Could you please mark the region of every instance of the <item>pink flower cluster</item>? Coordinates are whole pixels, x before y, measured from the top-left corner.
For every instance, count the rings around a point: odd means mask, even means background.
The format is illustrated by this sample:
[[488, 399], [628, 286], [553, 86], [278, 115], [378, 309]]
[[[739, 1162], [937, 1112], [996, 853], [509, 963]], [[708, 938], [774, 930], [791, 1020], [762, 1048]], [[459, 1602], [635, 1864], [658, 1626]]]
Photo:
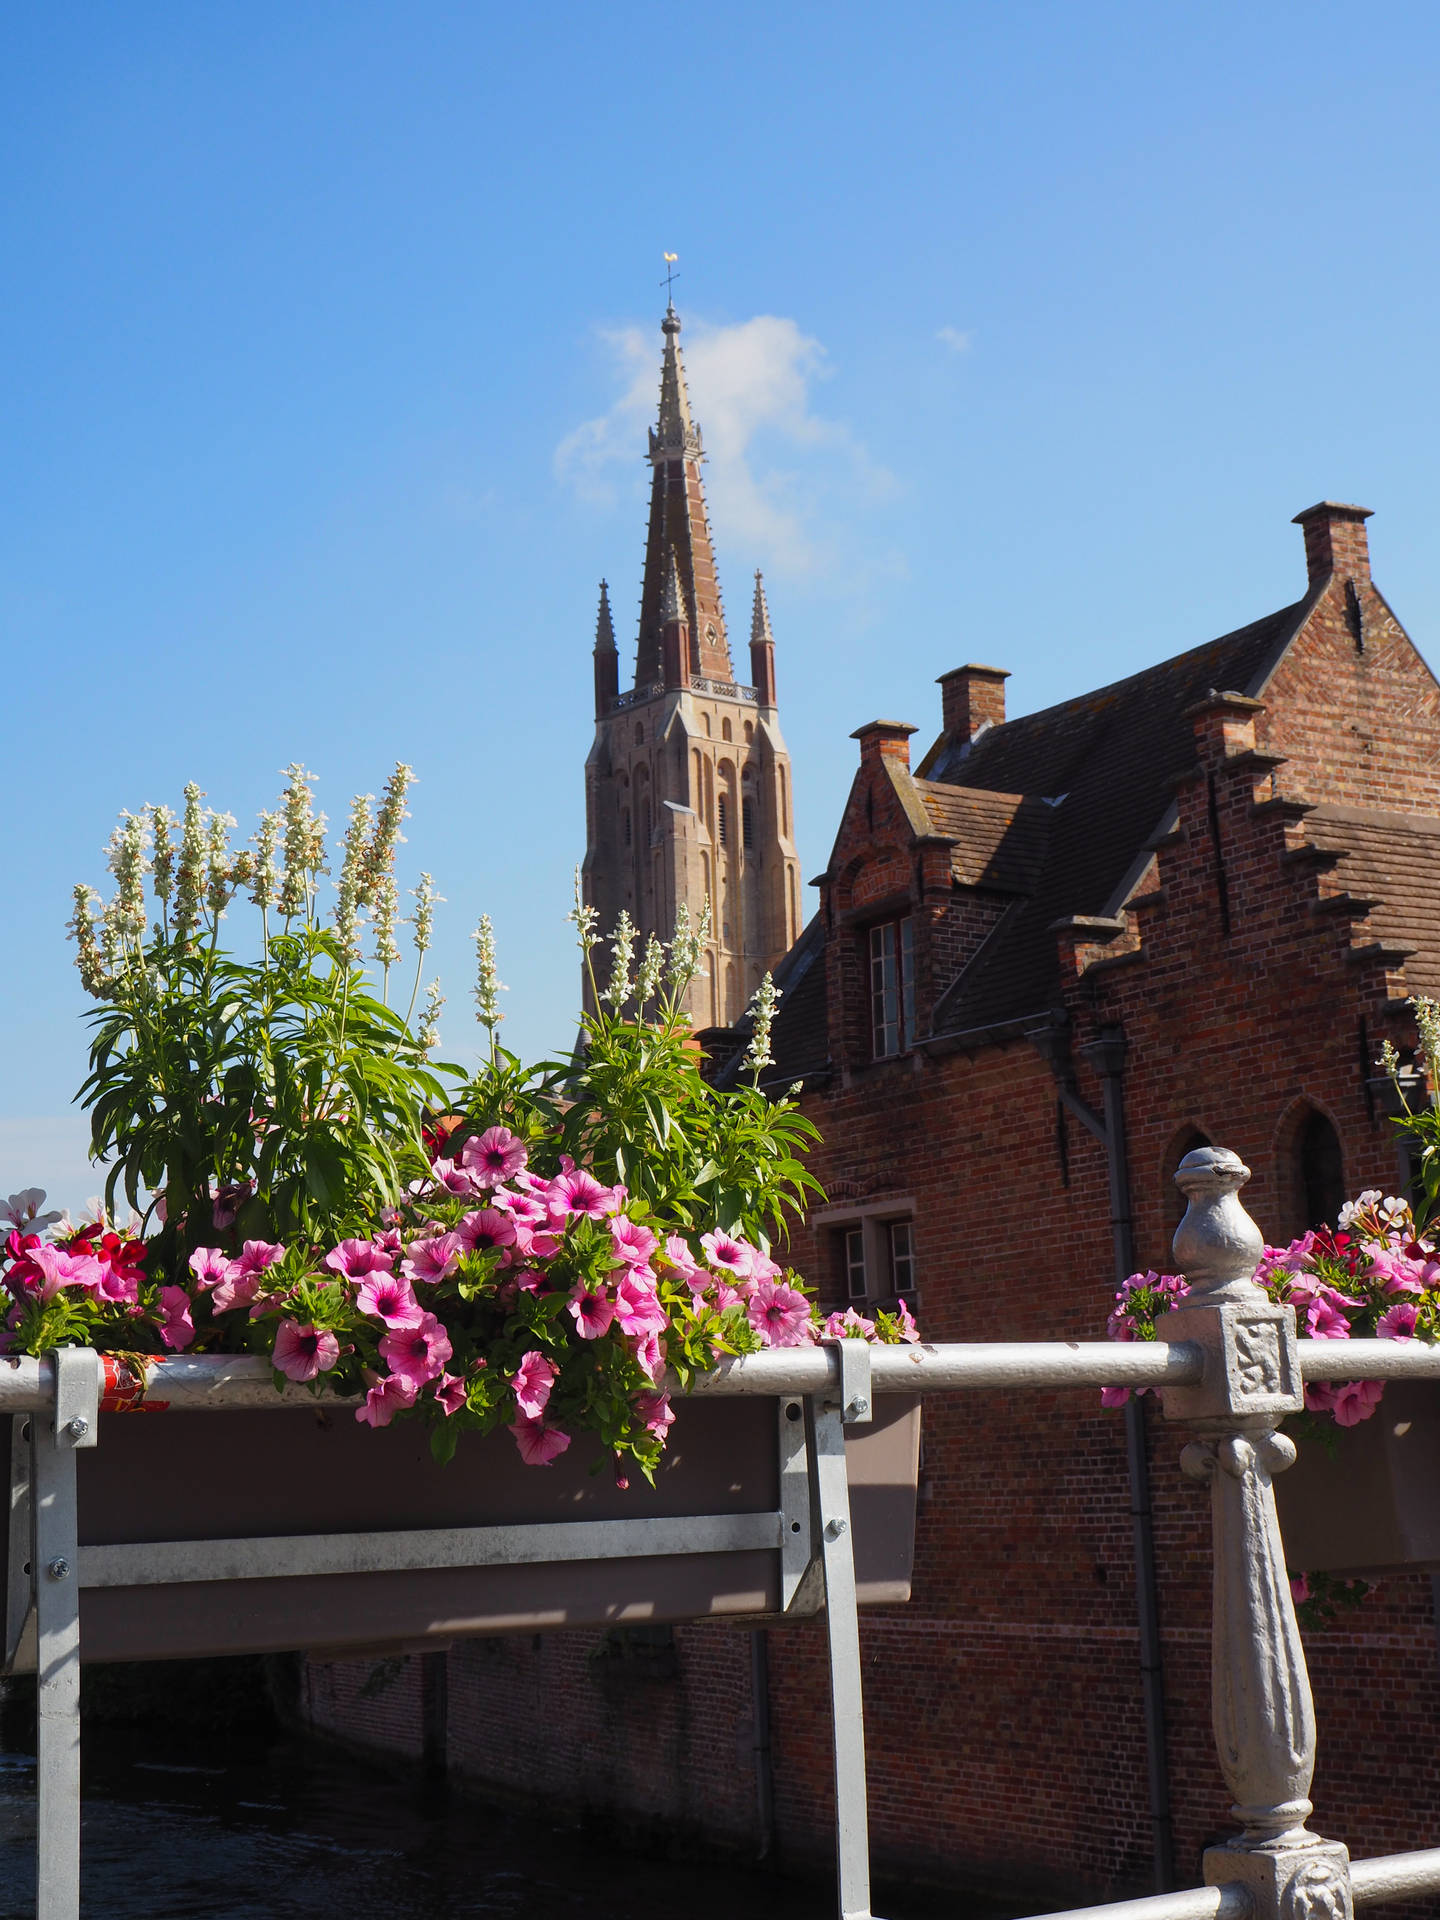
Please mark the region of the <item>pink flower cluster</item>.
[[[1338, 1229], [1312, 1229], [1284, 1248], [1266, 1247], [1254, 1278], [1274, 1300], [1294, 1308], [1301, 1338], [1343, 1340], [1355, 1337], [1403, 1340], [1440, 1338], [1440, 1253], [1417, 1235], [1407, 1202], [1369, 1189], [1341, 1210]], [[1155, 1339], [1155, 1320], [1183, 1300], [1189, 1289], [1181, 1276], [1150, 1273], [1131, 1275], [1119, 1290], [1106, 1330], [1112, 1340]], [[1331, 1415], [1339, 1426], [1353, 1426], [1370, 1417], [1383, 1396], [1383, 1381], [1359, 1380], [1336, 1384], [1313, 1382], [1304, 1389], [1307, 1410]], [[1128, 1388], [1102, 1389], [1102, 1405], [1119, 1406], [1129, 1398]]]

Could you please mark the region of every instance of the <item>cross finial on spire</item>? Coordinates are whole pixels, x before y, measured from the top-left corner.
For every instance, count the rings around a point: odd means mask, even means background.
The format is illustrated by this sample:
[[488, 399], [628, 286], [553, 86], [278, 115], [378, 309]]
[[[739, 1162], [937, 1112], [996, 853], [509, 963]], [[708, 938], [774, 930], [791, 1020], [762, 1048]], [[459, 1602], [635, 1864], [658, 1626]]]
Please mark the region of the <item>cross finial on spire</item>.
[[665, 283], [667, 294], [667, 308], [670, 313], [674, 313], [673, 296], [673, 279], [678, 276], [676, 264], [679, 258], [677, 254], [666, 251], [663, 256], [667, 267]]

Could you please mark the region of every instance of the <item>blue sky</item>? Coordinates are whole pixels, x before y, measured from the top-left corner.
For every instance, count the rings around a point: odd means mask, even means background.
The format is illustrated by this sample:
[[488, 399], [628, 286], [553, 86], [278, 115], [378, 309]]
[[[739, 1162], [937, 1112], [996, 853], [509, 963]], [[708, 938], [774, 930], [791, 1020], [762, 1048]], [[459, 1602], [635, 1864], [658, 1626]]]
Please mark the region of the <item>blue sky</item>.
[[659, 369], [662, 251], [680, 253], [677, 289], [732, 631], [743, 642], [753, 567], [766, 569], [806, 873], [821, 868], [853, 765], [852, 727], [878, 714], [936, 727], [939, 672], [971, 658], [1009, 667], [1012, 712], [1109, 680], [1297, 598], [1304, 575], [1295, 511], [1326, 495], [1368, 504], [1377, 577], [1423, 650], [1438, 658], [1436, 228], [1440, 16], [1429, 5], [1115, 4], [649, 5], [230, 4], [55, 5], [9, 11], [0, 81], [6, 458], [0, 470], [0, 628], [9, 701], [0, 1192], [35, 1181], [72, 1204], [94, 1189], [68, 1102], [84, 1071], [83, 1004], [62, 932], [73, 880], [105, 881], [100, 852], [118, 809], [177, 796], [189, 777], [248, 825], [292, 758], [313, 767], [332, 817], [404, 757], [420, 772], [405, 858], [440, 885], [448, 1053], [470, 1046], [468, 935], [482, 909], [497, 922], [512, 1045], [542, 1051], [570, 1032], [576, 980], [564, 917], [581, 838], [596, 581], [610, 578], [624, 662], [632, 645], [644, 516], [643, 429]]

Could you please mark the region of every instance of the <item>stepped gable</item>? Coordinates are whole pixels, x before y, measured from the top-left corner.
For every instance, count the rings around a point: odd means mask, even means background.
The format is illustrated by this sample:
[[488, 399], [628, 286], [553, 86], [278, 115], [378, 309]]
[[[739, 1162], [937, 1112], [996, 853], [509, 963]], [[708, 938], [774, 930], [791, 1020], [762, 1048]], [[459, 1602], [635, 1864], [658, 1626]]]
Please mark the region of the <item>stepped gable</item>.
[[1334, 878], [1348, 895], [1374, 903], [1365, 920], [1365, 935], [1384, 946], [1409, 950], [1404, 979], [1413, 992], [1440, 993], [1440, 817], [1366, 811], [1322, 803], [1311, 810], [1305, 821], [1306, 840], [1322, 851], [1339, 856]]
[[1118, 913], [1172, 801], [1174, 781], [1195, 764], [1195, 741], [1186, 710], [1214, 688], [1257, 691], [1308, 616], [1317, 595], [1312, 593], [1274, 614], [1107, 687], [985, 730], [959, 751], [942, 740], [919, 769], [927, 784], [988, 789], [1009, 797], [1022, 793], [1041, 801], [1050, 815], [1046, 849], [1027, 898], [1015, 905], [935, 1008], [934, 1033], [962, 1032], [1041, 1014], [1058, 995], [1058, 970], [1053, 923], [1073, 915], [1108, 916]]

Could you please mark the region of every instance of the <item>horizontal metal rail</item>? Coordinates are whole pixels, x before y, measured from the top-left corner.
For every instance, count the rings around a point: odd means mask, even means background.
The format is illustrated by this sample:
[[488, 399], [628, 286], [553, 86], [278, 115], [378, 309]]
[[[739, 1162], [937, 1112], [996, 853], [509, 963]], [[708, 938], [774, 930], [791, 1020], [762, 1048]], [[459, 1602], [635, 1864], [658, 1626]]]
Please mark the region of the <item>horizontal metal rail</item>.
[[[1200, 1384], [1203, 1373], [1203, 1353], [1196, 1344], [1155, 1342], [957, 1343], [870, 1347], [872, 1382], [875, 1393], [912, 1393], [971, 1388], [1049, 1389]], [[198, 1356], [158, 1358], [147, 1370], [146, 1409], [182, 1411], [273, 1409], [315, 1406], [318, 1398], [307, 1387], [290, 1383], [277, 1392], [269, 1363], [257, 1356]], [[813, 1394], [839, 1384], [839, 1361], [832, 1347], [774, 1349], [725, 1361], [712, 1372], [693, 1374], [688, 1391], [694, 1396]], [[1440, 1346], [1418, 1341], [1360, 1340], [1301, 1340], [1298, 1349], [1302, 1378], [1313, 1381], [1440, 1378]], [[37, 1411], [52, 1405], [53, 1381], [49, 1359], [0, 1357], [0, 1415]], [[325, 1405], [355, 1405], [359, 1397], [325, 1393]]]
[[78, 1551], [81, 1588], [128, 1587], [235, 1580], [564, 1562], [777, 1549], [782, 1543], [782, 1515], [778, 1512], [713, 1515], [326, 1534], [82, 1546]]
[[1254, 1910], [1250, 1891], [1238, 1882], [1221, 1886], [1204, 1887], [1125, 1901], [1085, 1907], [1037, 1917], [1036, 1920], [1248, 1920]]
[[1382, 1901], [1397, 1900], [1440, 1890], [1440, 1847], [1351, 1862], [1350, 1871], [1353, 1898], [1356, 1906], [1377, 1904]]

